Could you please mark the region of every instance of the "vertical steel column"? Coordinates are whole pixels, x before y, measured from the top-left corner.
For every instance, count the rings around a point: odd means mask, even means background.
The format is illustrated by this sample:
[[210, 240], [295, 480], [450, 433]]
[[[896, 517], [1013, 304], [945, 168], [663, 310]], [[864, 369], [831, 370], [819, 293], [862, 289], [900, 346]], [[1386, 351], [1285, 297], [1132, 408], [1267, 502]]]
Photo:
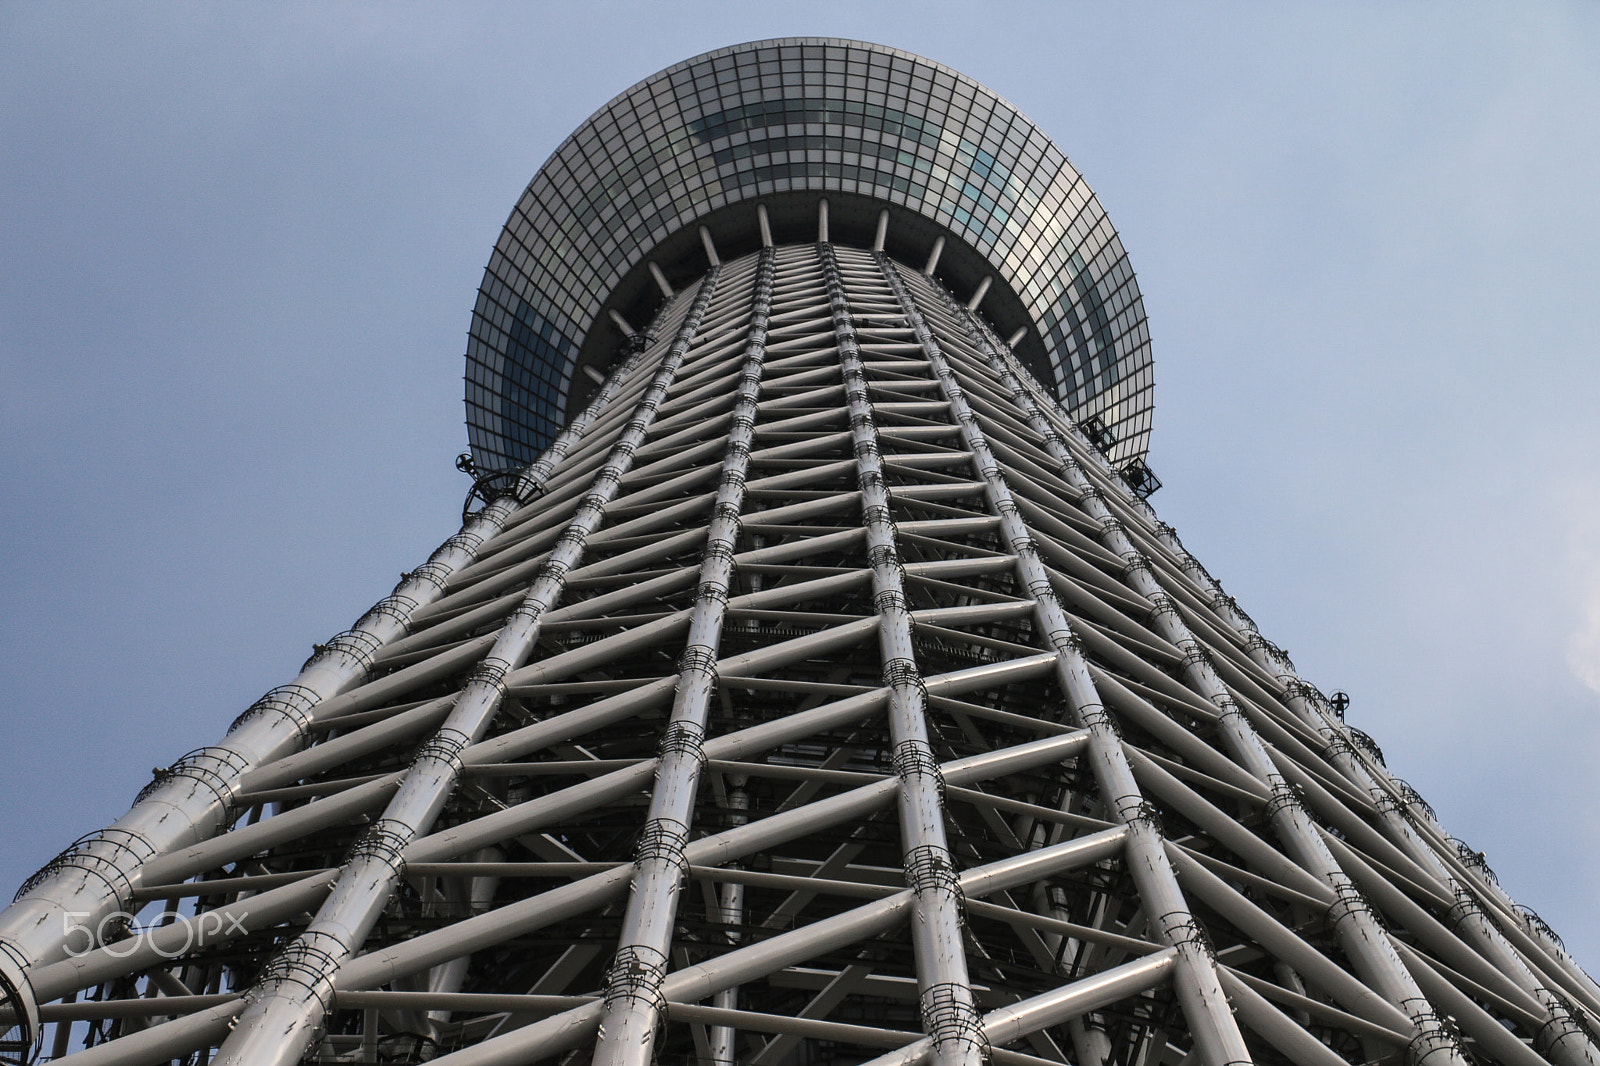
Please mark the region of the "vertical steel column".
[[665, 1015], [662, 993], [679, 896], [688, 865], [685, 855], [704, 756], [703, 748], [737, 546], [745, 486], [758, 409], [774, 271], [774, 250], [761, 251], [742, 369], [694, 604], [669, 721], [663, 735], [649, 810], [639, 844], [617, 952], [607, 975], [605, 1006], [593, 1061], [604, 1066], [646, 1066], [652, 1059], [656, 1030]]
[[[735, 1029], [726, 1025], [715, 1025], [708, 1030], [708, 1041], [712, 1066], [734, 1066], [737, 1054]], [[742, 926], [745, 921], [745, 885], [731, 881], [722, 885], [719, 895], [722, 923], [732, 926]], [[728, 802], [731, 813], [730, 825], [735, 828], [748, 823], [748, 813], [751, 799], [746, 776], [736, 775], [729, 779]], [[735, 986], [715, 992], [712, 1005], [718, 1008], [738, 1010], [739, 988]], [[729, 931], [728, 940], [729, 944], [738, 944], [742, 938], [738, 933]], [[729, 862], [725, 868], [742, 869], [743, 863]]]
[[511, 514], [536, 496], [565, 457], [638, 366], [645, 353], [637, 351], [608, 377], [591, 403], [534, 462], [519, 473], [513, 487], [475, 515], [351, 627], [320, 647], [294, 680], [267, 693], [235, 720], [221, 743], [185, 755], [138, 796], [128, 813], [108, 828], [78, 842], [23, 884], [16, 903], [0, 914], [0, 971], [53, 962], [64, 955], [68, 928], [96, 930], [105, 916], [128, 908], [141, 865], [156, 856], [206, 840], [225, 827], [239, 780], [247, 771], [299, 748], [319, 703], [363, 681], [376, 649], [407, 634], [413, 614], [423, 605], [440, 597], [448, 577], [473, 562], [481, 545], [500, 532]]
[[1268, 814], [1280, 840], [1301, 865], [1334, 890], [1336, 901], [1330, 915], [1346, 955], [1378, 993], [1406, 1012], [1419, 1029], [1418, 1059], [1443, 1054], [1443, 1061], [1465, 1066], [1465, 1057], [1455, 1033], [1445, 1026], [1398, 955], [1358, 888], [1330, 852], [1289, 783], [1278, 772], [1256, 730], [1221, 681], [1203, 644], [1191, 633], [1155, 577], [1146, 557], [1131, 544], [1121, 523], [1106, 504], [1103, 491], [1094, 485], [1058, 434], [1048, 424], [1033, 399], [968, 310], [950, 306], [951, 317], [959, 316], [975, 346], [983, 353], [1059, 465], [1061, 476], [1081, 494], [1080, 509], [1100, 524], [1103, 544], [1125, 561], [1125, 580], [1154, 605], [1151, 619], [1163, 636], [1184, 652], [1183, 668], [1192, 686], [1219, 708], [1219, 725], [1235, 760], [1272, 791]]
[[636, 410], [520, 606], [508, 618], [489, 653], [463, 688], [443, 726], [421, 747], [384, 812], [352, 850], [331, 891], [307, 929], [267, 966], [212, 1063], [218, 1066], [293, 1066], [311, 1047], [332, 1004], [332, 992], [340, 967], [364, 942], [403, 873], [402, 851], [430, 828], [457, 785], [464, 749], [481, 738], [501, 706], [507, 673], [521, 665], [532, 652], [544, 613], [560, 600], [567, 572], [581, 560], [587, 537], [602, 523], [605, 506], [614, 496], [675, 377], [713, 293], [719, 272], [715, 267], [705, 277], [691, 307]]
[[941, 774], [927, 735], [925, 688], [917, 666], [889, 496], [883, 473], [878, 437], [848, 300], [832, 247], [817, 246], [826, 282], [847, 400], [873, 578], [874, 596], [881, 622], [878, 629], [885, 684], [890, 690], [888, 717], [893, 761], [900, 783], [898, 806], [906, 881], [913, 893], [915, 913], [912, 930], [923, 1024], [933, 1041], [934, 1061], [941, 1066], [979, 1066], [986, 1052], [980, 1018], [971, 992], [962, 936], [958, 880], [945, 836]]
[[1062, 607], [997, 461], [935, 336], [891, 261], [879, 252], [876, 259], [940, 382], [941, 392], [961, 426], [963, 437], [1015, 557], [1019, 581], [1034, 599], [1036, 621], [1057, 651], [1057, 677], [1079, 724], [1089, 731], [1092, 763], [1107, 811], [1128, 828], [1127, 862], [1150, 921], [1163, 944], [1176, 949], [1178, 973], [1174, 985], [1195, 1038], [1195, 1046], [1207, 1066], [1219, 1066], [1250, 1061], [1249, 1052], [1230, 1012], [1207, 941], [1190, 911], [1164, 849], [1155, 814], [1135, 780], [1110, 712], [1101, 703], [1077, 638]]

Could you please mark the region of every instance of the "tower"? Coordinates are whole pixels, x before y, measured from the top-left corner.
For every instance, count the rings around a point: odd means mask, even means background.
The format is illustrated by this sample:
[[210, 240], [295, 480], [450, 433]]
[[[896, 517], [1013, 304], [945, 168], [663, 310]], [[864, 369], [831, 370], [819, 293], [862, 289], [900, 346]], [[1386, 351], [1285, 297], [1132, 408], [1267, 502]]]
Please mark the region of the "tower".
[[64, 851], [0, 918], [0, 987], [17, 1030], [9, 1052], [67, 1054], [80, 1062], [378, 1060], [512, 1063], [575, 1054], [604, 1062], [979, 1061], [1135, 1062], [1592, 1061], [1600, 990], [1382, 764], [1382, 758], [1248, 621], [1148, 507], [1149, 356], [1138, 289], [1104, 213], [1056, 148], [1003, 100], [938, 65], [877, 46], [808, 39], [727, 48], [662, 72], [610, 103], [560, 148], [519, 202], [491, 258], [472, 323], [467, 392], [475, 497], [465, 528], [228, 731], [158, 774], [122, 821]]

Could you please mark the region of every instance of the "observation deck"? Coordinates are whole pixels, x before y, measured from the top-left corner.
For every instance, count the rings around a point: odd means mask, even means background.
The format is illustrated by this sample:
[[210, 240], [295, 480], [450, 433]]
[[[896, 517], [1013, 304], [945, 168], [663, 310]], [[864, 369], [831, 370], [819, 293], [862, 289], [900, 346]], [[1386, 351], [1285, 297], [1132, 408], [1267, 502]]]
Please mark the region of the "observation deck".
[[780, 243], [815, 239], [819, 200], [828, 200], [833, 242], [869, 248], [884, 207], [890, 212], [882, 247], [896, 260], [924, 265], [963, 299], [983, 288], [979, 311], [1075, 420], [1104, 428], [1106, 454], [1118, 465], [1146, 454], [1153, 407], [1152, 361], [1143, 305], [1126, 253], [1098, 200], [1061, 150], [1013, 105], [957, 71], [903, 50], [841, 39], [795, 38], [738, 44], [676, 64], [636, 84], [596, 112], [564, 142], [531, 180], [500, 235], [480, 286], [466, 356], [466, 406], [472, 457], [479, 473], [506, 471], [531, 462], [590, 397], [636, 329], [649, 322], [667, 293], [706, 271], [709, 246], [731, 259], [759, 247], [756, 204], [764, 206], [772, 239]]

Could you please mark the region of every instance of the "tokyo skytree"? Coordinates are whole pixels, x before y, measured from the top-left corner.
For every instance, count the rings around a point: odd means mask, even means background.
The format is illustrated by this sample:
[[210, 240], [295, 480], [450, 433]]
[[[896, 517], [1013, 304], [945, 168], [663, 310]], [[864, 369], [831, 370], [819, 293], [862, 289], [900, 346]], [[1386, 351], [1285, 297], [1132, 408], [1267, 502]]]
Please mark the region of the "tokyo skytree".
[[603, 106], [555, 151], [517, 203], [492, 252], [471, 320], [466, 366], [469, 494], [460, 530], [226, 729], [156, 773], [120, 821], [73, 843], [24, 884], [0, 918], [0, 1059], [13, 1064], [283, 1066], [295, 1063], [911, 1064], [1600, 1066], [1600, 987], [1386, 763], [1380, 749], [1264, 635], [1151, 508], [1152, 361], [1143, 304], [1124, 248], [1092, 191], [1050, 139], [1004, 99], [941, 64], [877, 44], [799, 37], [727, 47], [662, 70]]

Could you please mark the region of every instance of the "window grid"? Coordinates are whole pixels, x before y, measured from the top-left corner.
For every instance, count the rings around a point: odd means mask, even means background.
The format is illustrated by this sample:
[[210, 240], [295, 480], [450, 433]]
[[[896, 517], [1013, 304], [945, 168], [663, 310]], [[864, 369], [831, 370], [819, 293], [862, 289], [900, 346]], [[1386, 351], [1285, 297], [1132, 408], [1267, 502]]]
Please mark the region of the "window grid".
[[808, 39], [740, 45], [685, 61], [644, 80], [604, 106], [558, 148], [521, 196], [490, 259], [472, 322], [467, 358], [469, 438], [481, 464], [514, 465], [531, 461], [560, 428], [578, 352], [607, 295], [664, 234], [675, 233], [715, 207], [792, 189], [860, 192], [936, 220], [984, 254], [1029, 309], [1056, 373], [1056, 393], [1077, 417], [1098, 414], [1118, 436], [1118, 458], [1144, 454], [1152, 404], [1151, 358], [1142, 300], [1120, 241], [1094, 196], [1057, 146], [1009, 103], [963, 75], [903, 51], [858, 42]]

